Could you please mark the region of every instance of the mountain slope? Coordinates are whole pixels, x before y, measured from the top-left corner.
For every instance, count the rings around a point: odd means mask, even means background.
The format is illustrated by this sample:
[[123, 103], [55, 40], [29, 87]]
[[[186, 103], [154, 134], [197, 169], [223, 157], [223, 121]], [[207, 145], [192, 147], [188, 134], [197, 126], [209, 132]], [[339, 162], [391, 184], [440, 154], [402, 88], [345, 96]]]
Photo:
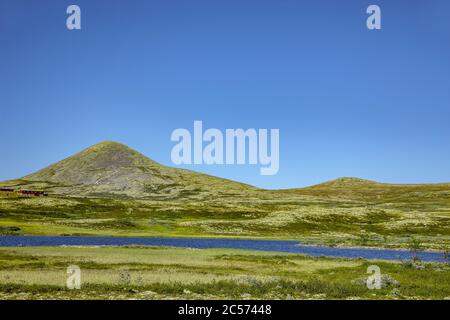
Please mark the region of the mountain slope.
[[344, 177], [309, 187], [304, 188], [280, 190], [264, 190], [244, 184], [188, 170], [168, 167], [154, 161], [127, 146], [116, 142], [106, 141], [90, 147], [70, 157], [37, 172], [26, 176], [18, 180], [1, 182], [0, 186], [5, 186], [25, 189], [44, 190], [52, 194], [68, 195], [83, 197], [120, 197], [162, 199], [190, 198], [205, 199], [218, 196], [239, 199], [237, 198], [266, 200], [289, 199], [300, 200], [305, 196], [320, 199], [345, 199], [375, 201], [402, 201], [438, 199], [448, 199], [450, 191], [450, 184], [421, 184], [415, 185], [387, 184], [356, 178]]
[[393, 184], [383, 183], [351, 177], [342, 177], [334, 180], [303, 188], [280, 190], [281, 193], [293, 195], [304, 195], [313, 196], [321, 198], [333, 198], [374, 201], [417, 201], [434, 199], [438, 199], [446, 201], [450, 196], [450, 183], [422, 184]]
[[256, 189], [247, 185], [187, 170], [167, 167], [156, 162], [136, 151], [120, 143], [108, 141], [92, 146], [70, 157], [30, 175], [24, 177], [18, 182], [24, 187], [42, 186], [52, 193], [83, 196], [122, 196], [140, 198], [157, 197], [203, 196], [226, 193], [237, 194], [242, 191]]

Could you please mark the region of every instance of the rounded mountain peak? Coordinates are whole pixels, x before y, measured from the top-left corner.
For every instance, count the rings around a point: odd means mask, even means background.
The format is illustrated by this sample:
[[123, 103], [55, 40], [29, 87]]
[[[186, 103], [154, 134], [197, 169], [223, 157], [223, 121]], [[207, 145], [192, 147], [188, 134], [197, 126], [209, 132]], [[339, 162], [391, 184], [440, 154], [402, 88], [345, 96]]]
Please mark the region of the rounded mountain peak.
[[28, 180], [34, 180], [55, 182], [71, 184], [85, 184], [98, 183], [98, 178], [107, 176], [113, 173], [129, 174], [129, 172], [135, 172], [144, 167], [153, 167], [158, 165], [157, 163], [131, 148], [123, 144], [112, 141], [105, 141], [94, 145], [74, 155], [24, 178]]

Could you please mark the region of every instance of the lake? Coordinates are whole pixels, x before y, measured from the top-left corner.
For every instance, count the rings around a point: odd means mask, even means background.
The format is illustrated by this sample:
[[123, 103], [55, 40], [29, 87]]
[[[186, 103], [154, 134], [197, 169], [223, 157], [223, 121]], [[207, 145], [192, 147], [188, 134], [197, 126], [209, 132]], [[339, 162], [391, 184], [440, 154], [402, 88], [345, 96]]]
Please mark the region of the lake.
[[[377, 259], [388, 260], [407, 260], [411, 258], [411, 253], [407, 251], [379, 249], [345, 248], [322, 247], [306, 246], [302, 245], [297, 241], [271, 240], [257, 240], [202, 238], [156, 238], [134, 237], [109, 237], [67, 236], [0, 236], [0, 247], [31, 246], [120, 246], [131, 245], [154, 246], [163, 246], [204, 249], [211, 248], [223, 248], [256, 250], [305, 254], [313, 256], [320, 256], [350, 258]], [[443, 253], [437, 252], [420, 252], [416, 255], [424, 261], [437, 262], [444, 261]]]

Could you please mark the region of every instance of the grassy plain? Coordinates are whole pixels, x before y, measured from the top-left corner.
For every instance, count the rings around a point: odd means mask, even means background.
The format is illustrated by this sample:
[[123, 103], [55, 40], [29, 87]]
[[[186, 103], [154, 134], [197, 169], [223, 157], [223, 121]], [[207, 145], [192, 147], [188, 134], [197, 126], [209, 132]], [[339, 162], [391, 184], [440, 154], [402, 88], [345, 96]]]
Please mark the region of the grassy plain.
[[299, 240], [307, 244], [334, 246], [349, 246], [407, 248], [412, 239], [419, 241], [424, 249], [443, 250], [450, 246], [450, 185], [387, 185], [356, 179], [342, 179], [309, 188], [276, 191], [262, 190], [231, 196], [213, 196], [200, 199], [187, 197], [164, 199], [98, 198], [73, 197], [60, 195], [38, 198], [29, 198], [0, 195], [0, 234], [35, 235], [100, 235], [125, 236], [216, 237], [286, 239]]
[[[156, 193], [144, 198], [79, 196], [58, 194], [50, 191], [50, 196], [29, 198], [6, 193], [0, 194], [0, 235], [64, 235], [172, 237], [223, 237], [240, 238], [293, 239], [310, 245], [377, 247], [410, 249], [413, 243], [415, 250], [450, 250], [450, 184], [422, 185], [390, 185], [350, 178], [346, 178], [303, 189], [271, 190], [245, 188], [238, 192], [208, 193], [208, 187], [197, 193], [181, 188], [178, 193], [162, 196]], [[113, 247], [66, 247], [32, 248], [21, 247], [17, 248], [0, 248], [0, 299], [169, 299], [173, 298], [194, 299], [417, 299], [448, 299], [450, 295], [450, 273], [448, 264], [375, 261], [321, 258], [290, 254], [219, 249], [200, 250], [165, 248]], [[365, 284], [367, 267], [375, 263], [388, 278], [386, 287], [380, 290], [368, 290]], [[65, 286], [68, 265], [79, 265], [82, 271], [82, 290], [68, 290]], [[20, 186], [21, 180], [6, 185]]]
[[[303, 255], [227, 249], [189, 249], [154, 247], [22, 247], [18, 248], [0, 248], [0, 299], [187, 299], [410, 299], [450, 299], [450, 265], [430, 263], [416, 265], [399, 262], [373, 261], [308, 257]], [[367, 266], [377, 264], [385, 278], [389, 279], [381, 290], [369, 290], [366, 286]], [[66, 289], [67, 270], [68, 265], [78, 265], [81, 269], [81, 290]]]

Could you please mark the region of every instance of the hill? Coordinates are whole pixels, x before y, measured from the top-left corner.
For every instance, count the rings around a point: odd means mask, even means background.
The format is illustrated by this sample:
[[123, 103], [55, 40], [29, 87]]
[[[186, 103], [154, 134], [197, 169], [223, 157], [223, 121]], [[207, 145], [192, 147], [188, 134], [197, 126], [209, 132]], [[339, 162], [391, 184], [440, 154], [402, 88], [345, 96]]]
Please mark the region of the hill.
[[172, 168], [159, 164], [127, 146], [116, 142], [106, 141], [90, 147], [70, 157], [37, 172], [26, 176], [18, 180], [1, 183], [5, 185], [33, 189], [44, 189], [52, 194], [94, 197], [121, 197], [144, 198], [154, 197], [173, 198], [185, 196], [191, 196], [202, 197], [217, 194], [237, 194], [243, 191], [251, 191], [253, 187], [243, 184], [183, 169]]
[[54, 195], [67, 195], [79, 197], [114, 198], [170, 199], [185, 198], [207, 199], [211, 197], [244, 198], [253, 197], [259, 199], [299, 198], [305, 196], [328, 199], [332, 198], [344, 200], [395, 201], [413, 199], [439, 198], [447, 199], [450, 191], [450, 184], [388, 184], [351, 177], [344, 177], [308, 187], [280, 190], [264, 190], [245, 184], [188, 170], [164, 166], [123, 144], [111, 141], [105, 141], [90, 147], [68, 158], [47, 167], [39, 171], [16, 180], [1, 182], [0, 186], [36, 190], [44, 190]]
[[411, 241], [411, 237], [417, 238], [429, 248], [438, 249], [444, 244], [450, 244], [450, 184], [425, 184], [410, 185], [388, 184], [354, 178], [341, 178], [305, 188], [282, 190], [264, 190], [247, 185], [187, 170], [172, 168], [159, 164], [127, 146], [114, 142], [103, 142], [37, 172], [17, 180], [2, 182], [0, 186], [44, 191], [49, 193], [49, 197], [25, 197], [13, 192], [0, 192], [0, 234], [55, 235], [105, 235], [138, 236], [241, 237], [287, 239], [298, 239], [305, 243], [352, 246], [385, 246], [404, 247]]
[[283, 193], [293, 195], [305, 195], [326, 198], [333, 198], [372, 201], [393, 202], [416, 202], [431, 199], [435, 200], [440, 199], [447, 201], [450, 197], [450, 183], [422, 184], [391, 184], [383, 183], [351, 177], [342, 177], [334, 180], [304, 188], [280, 190]]

